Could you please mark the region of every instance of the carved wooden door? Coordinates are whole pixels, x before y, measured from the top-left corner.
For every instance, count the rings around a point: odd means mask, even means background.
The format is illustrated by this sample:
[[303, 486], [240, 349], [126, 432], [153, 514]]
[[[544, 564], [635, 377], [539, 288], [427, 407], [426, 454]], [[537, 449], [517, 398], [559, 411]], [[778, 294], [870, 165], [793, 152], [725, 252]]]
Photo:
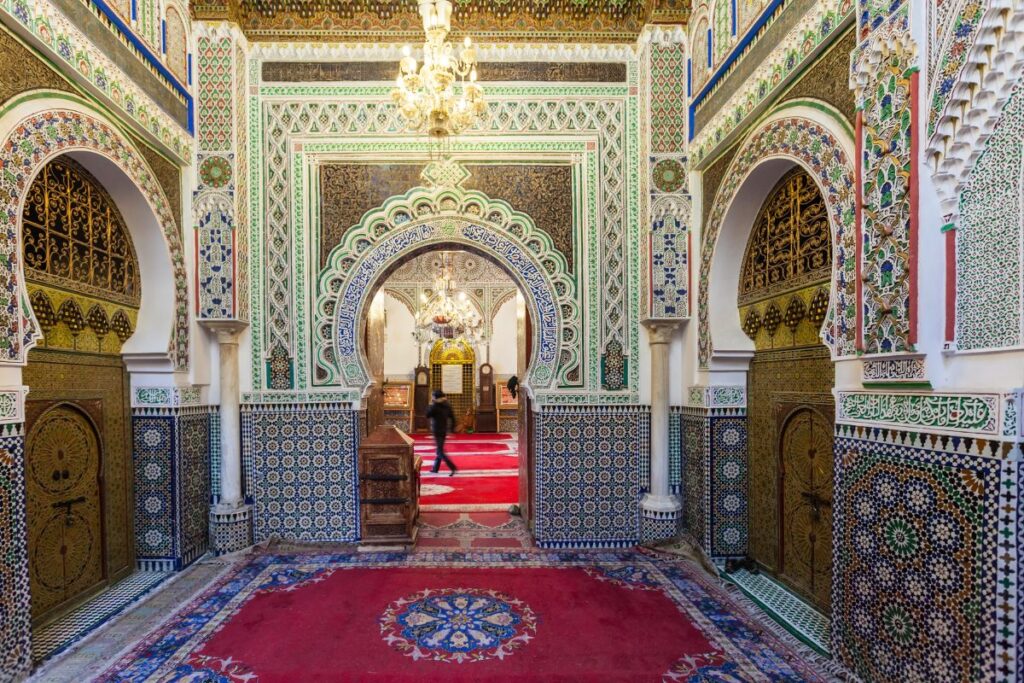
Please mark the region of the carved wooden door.
[[101, 460], [100, 445], [93, 426], [85, 414], [69, 403], [61, 403], [42, 413], [30, 427], [26, 440], [26, 474], [29, 565], [33, 620], [38, 620], [104, 582], [104, 571], [100, 484]]
[[804, 406], [793, 411], [784, 424], [780, 440], [780, 577], [828, 614], [830, 607], [832, 560], [833, 432], [831, 422], [817, 410]]

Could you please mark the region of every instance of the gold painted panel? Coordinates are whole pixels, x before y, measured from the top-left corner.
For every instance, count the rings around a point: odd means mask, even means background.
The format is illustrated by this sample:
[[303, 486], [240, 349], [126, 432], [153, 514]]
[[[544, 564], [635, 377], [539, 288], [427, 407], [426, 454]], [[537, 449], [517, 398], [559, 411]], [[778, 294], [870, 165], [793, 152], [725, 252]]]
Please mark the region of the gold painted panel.
[[38, 347], [101, 354], [119, 355], [123, 345], [136, 329], [138, 310], [133, 308], [96, 298], [30, 283], [28, 287], [31, 305], [44, 333]]
[[831, 582], [831, 470], [834, 368], [827, 348], [820, 343], [820, 331], [828, 310], [831, 261], [831, 238], [826, 205], [812, 178], [799, 167], [785, 175], [771, 191], [757, 214], [744, 254], [738, 294], [739, 315], [744, 332], [753, 340], [756, 351], [748, 374], [749, 466], [749, 555], [827, 612]]
[[141, 290], [137, 256], [124, 220], [113, 200], [99, 182], [82, 166], [68, 157], [61, 155], [45, 166], [30, 186], [23, 213], [23, 237], [26, 280], [72, 291], [138, 308], [141, 298]]
[[475, 354], [471, 346], [463, 340], [438, 340], [430, 351], [431, 377], [431, 390], [442, 389], [443, 371], [442, 366], [461, 365], [462, 375], [461, 383], [462, 392], [458, 394], [448, 393], [447, 398], [455, 415], [457, 431], [463, 431], [473, 426], [475, 407]]
[[[105, 544], [103, 562], [105, 581], [115, 581], [131, 572], [134, 567], [134, 546], [130, 435], [130, 413], [128, 377], [120, 357], [68, 352], [37, 348], [30, 351], [28, 364], [23, 371], [23, 381], [31, 389], [26, 408], [26, 425], [30, 434], [40, 417], [55, 406], [69, 404], [89, 416], [94, 429], [101, 454], [101, 513]], [[28, 523], [31, 528], [42, 515], [28, 503]]]
[[834, 401], [831, 392], [834, 382], [834, 367], [826, 347], [820, 345], [801, 349], [756, 352], [748, 376], [749, 466], [749, 555], [770, 571], [777, 572], [780, 568], [779, 548], [780, 544], [779, 446], [782, 434], [780, 422], [798, 405], [815, 406], [822, 414], [831, 415], [834, 411]]
[[37, 619], [102, 583], [104, 578], [100, 485], [100, 454], [98, 438], [88, 417], [77, 407], [67, 404], [57, 404], [39, 417], [27, 435], [25, 457], [27, 498], [28, 544], [33, 620]]
[[785, 175], [771, 191], [757, 215], [748, 240], [743, 260], [739, 291], [739, 303], [744, 304], [805, 287], [809, 284], [828, 280], [831, 269], [831, 241], [827, 206], [815, 182], [806, 171], [799, 167]]
[[828, 309], [829, 295], [827, 283], [822, 283], [743, 306], [739, 310], [740, 320], [744, 331], [754, 342], [756, 351], [814, 346], [821, 344], [820, 333]]

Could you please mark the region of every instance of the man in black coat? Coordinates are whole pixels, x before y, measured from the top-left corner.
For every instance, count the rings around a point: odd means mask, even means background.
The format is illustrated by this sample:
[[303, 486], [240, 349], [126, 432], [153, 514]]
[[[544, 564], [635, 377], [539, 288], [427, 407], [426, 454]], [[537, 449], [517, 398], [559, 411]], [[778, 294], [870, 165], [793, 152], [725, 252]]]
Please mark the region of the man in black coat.
[[449, 476], [454, 475], [457, 469], [453, 462], [444, 452], [444, 445], [448, 431], [455, 431], [455, 420], [454, 413], [444, 394], [441, 390], [434, 390], [433, 399], [426, 413], [426, 417], [431, 420], [432, 431], [436, 444], [436, 455], [432, 470], [433, 474], [439, 472], [442, 460], [448, 465], [451, 471]]

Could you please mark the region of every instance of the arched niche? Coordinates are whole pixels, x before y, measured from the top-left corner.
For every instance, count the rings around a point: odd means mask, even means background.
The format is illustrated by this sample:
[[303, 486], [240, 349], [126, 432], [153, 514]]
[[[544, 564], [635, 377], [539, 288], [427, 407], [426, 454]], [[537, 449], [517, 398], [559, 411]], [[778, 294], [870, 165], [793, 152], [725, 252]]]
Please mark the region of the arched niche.
[[854, 146], [852, 132], [840, 114], [823, 103], [810, 102], [789, 107], [770, 116], [754, 130], [741, 145], [718, 191], [702, 237], [700, 276], [701, 287], [698, 299], [699, 337], [699, 360], [704, 369], [728, 369], [739, 358], [749, 357], [754, 345], [743, 331], [735, 303], [745, 247], [759, 209], [775, 184], [796, 165], [801, 165], [815, 182], [828, 207], [833, 250], [830, 306], [822, 330], [822, 341], [830, 350], [833, 360], [855, 354], [855, 273], [856, 245], [854, 225]]
[[96, 177], [110, 195], [126, 220], [139, 260], [142, 296], [136, 333], [124, 344], [123, 354], [146, 358], [149, 367], [169, 371], [188, 367], [189, 329], [187, 282], [180, 233], [168, 201], [151, 168], [131, 142], [99, 112], [82, 99], [61, 93], [37, 91], [23, 93], [0, 108], [0, 197], [9, 240], [0, 249], [7, 261], [0, 277], [9, 283], [0, 315], [0, 327], [17, 332], [6, 337], [6, 346], [0, 352], [0, 364], [25, 365], [28, 352], [40, 338], [40, 329], [29, 304], [22, 262], [22, 217], [28, 188], [45, 165], [58, 155], [68, 155]]

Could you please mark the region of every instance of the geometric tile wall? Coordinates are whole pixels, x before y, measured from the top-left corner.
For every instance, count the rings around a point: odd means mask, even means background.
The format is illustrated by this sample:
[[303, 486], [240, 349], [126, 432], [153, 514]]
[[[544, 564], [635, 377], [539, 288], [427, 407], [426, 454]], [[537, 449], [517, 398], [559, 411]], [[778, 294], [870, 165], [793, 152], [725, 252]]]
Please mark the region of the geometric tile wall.
[[635, 545], [640, 537], [640, 464], [650, 459], [650, 412], [646, 406], [605, 407], [581, 406], [573, 407], [545, 408], [536, 414], [535, 444], [536, 480], [535, 537], [539, 547], [623, 547]]
[[180, 563], [184, 566], [189, 564], [207, 551], [209, 545], [210, 455], [212, 451], [210, 421], [215, 414], [208, 408], [193, 408], [180, 408], [176, 420], [179, 476], [177, 482], [178, 512], [177, 519], [179, 526], [178, 538]]
[[712, 558], [743, 557], [747, 553], [748, 517], [747, 419], [743, 408], [708, 408], [687, 406], [680, 410], [681, 456], [683, 519], [682, 526]]
[[710, 553], [712, 557], [745, 556], [747, 549], [747, 515], [748, 493], [747, 466], [747, 420], [745, 416], [712, 416], [710, 428], [710, 467], [711, 485], [710, 489], [711, 537]]
[[216, 415], [215, 408], [204, 406], [173, 408], [134, 408], [132, 416], [136, 554], [137, 566], [146, 571], [165, 571], [181, 569], [205, 553], [209, 546], [208, 529], [211, 483], [210, 479], [211, 421]]
[[0, 429], [0, 678], [15, 680], [27, 675], [31, 665], [31, 633], [26, 522], [25, 517], [24, 444], [23, 426], [19, 424], [1, 424]]
[[1010, 445], [952, 436], [937, 436], [883, 429], [837, 425], [835, 445], [833, 616], [833, 650], [842, 663], [866, 680], [1012, 680], [1017, 666], [1020, 626], [1017, 556], [1020, 463], [1008, 457]]
[[681, 418], [681, 439], [682, 443], [681, 468], [684, 483], [682, 487], [683, 519], [683, 527], [694, 540], [705, 550], [710, 549], [709, 527], [707, 522], [709, 513], [708, 507], [709, 491], [707, 469], [709, 443], [710, 421], [704, 408], [683, 407]]
[[243, 405], [242, 410], [242, 441], [243, 457], [252, 461], [252, 478], [248, 487], [253, 503], [253, 541], [259, 543], [273, 536], [292, 542], [352, 542], [358, 540], [360, 531], [356, 477], [358, 437], [358, 412], [339, 404], [300, 404], [296, 405]]

